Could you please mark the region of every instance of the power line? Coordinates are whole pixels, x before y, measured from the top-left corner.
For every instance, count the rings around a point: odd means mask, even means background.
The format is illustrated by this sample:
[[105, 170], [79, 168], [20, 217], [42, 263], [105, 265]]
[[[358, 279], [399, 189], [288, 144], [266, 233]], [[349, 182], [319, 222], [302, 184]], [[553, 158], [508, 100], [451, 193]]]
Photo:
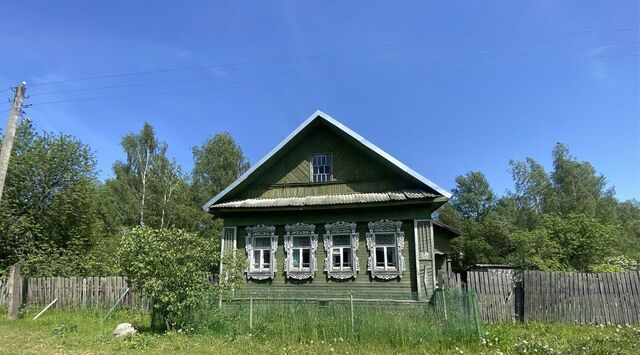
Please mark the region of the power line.
[[[282, 85], [282, 82], [265, 83], [241, 85], [185, 90], [180, 90], [122, 95], [100, 96], [64, 100], [48, 101], [30, 104], [33, 106], [39, 106], [53, 104], [107, 99], [124, 98], [148, 96], [175, 94], [193, 93], [211, 91], [265, 86], [274, 85]], [[457, 68], [474, 67], [492, 65], [542, 61], [549, 60], [587, 59], [606, 58], [640, 57], [640, 54], [623, 54], [619, 55], [580, 56], [534, 58], [517, 60], [510, 60], [458, 65], [447, 66], [436, 68], [422, 68], [399, 72], [394, 74], [400, 74], [424, 71], [430, 69], [438, 69]], [[327, 80], [331, 78], [319, 78], [313, 79], [287, 82], [284, 84], [296, 84], [309, 83]]]
[[107, 74], [63, 80], [52, 81], [31, 85], [31, 87], [82, 81], [151, 74], [212, 68], [219, 68], [244, 65], [261, 64], [299, 60], [314, 59], [325, 57], [352, 54], [358, 54], [399, 49], [411, 48], [429, 46], [434, 46], [475, 41], [510, 38], [573, 34], [584, 33], [615, 32], [625, 32], [636, 31], [640, 28], [619, 28], [617, 29], [596, 29], [569, 31], [547, 32], [541, 32], [499, 35], [479, 37], [473, 37], [461, 39], [445, 41], [424, 42], [405, 45], [392, 46], [357, 50], [341, 51], [305, 56], [288, 57], [269, 59], [209, 65], [177, 68], [171, 68], [155, 70], [124, 73]]
[[[46, 95], [75, 92], [83, 92], [91, 90], [98, 90], [156, 85], [195, 82], [253, 76], [255, 74], [246, 74], [244, 75], [218, 76], [166, 81], [160, 81], [141, 83], [135, 83], [114, 85], [64, 90], [57, 90], [32, 94], [28, 95], [31, 97]], [[583, 44], [569, 44], [507, 48], [491, 50], [464, 52], [428, 56], [424, 59], [435, 59], [458, 56], [507, 52], [525, 50], [573, 47], [600, 46], [611, 47], [615, 47], [638, 44], [639, 42], [621, 42], [619, 43], [605, 43]], [[372, 62], [355, 65], [345, 66], [344, 69], [360, 68], [364, 66], [384, 64], [414, 60], [419, 58], [409, 58]], [[299, 72], [311, 71], [316, 69], [296, 69], [292, 70], [282, 71], [265, 74], [268, 75], [288, 74]]]

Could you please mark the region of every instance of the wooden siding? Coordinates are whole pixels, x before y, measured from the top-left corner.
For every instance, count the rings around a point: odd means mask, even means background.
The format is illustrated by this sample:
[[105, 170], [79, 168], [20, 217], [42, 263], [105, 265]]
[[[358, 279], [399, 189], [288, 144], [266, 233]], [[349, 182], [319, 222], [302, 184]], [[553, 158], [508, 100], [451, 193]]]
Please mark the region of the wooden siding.
[[[284, 225], [276, 225], [276, 231], [278, 238], [278, 248], [276, 254], [277, 272], [274, 280], [259, 281], [251, 280], [236, 291], [235, 297], [243, 298], [255, 295], [262, 297], [285, 298], [326, 298], [347, 297], [352, 290], [355, 298], [364, 299], [417, 300], [417, 293], [413, 226], [413, 220], [404, 220], [401, 228], [405, 233], [405, 242], [403, 252], [405, 263], [404, 275], [401, 279], [386, 280], [371, 279], [367, 270], [367, 261], [369, 254], [366, 244], [367, 223], [358, 223], [357, 231], [360, 235], [360, 243], [357, 253], [359, 260], [360, 270], [356, 279], [344, 280], [328, 279], [324, 270], [325, 258], [326, 254], [324, 248], [322, 235], [325, 233], [324, 224], [316, 224], [316, 232], [319, 236], [318, 247], [316, 254], [317, 260], [317, 269], [314, 279], [302, 281], [286, 279], [283, 269], [285, 254], [283, 249]], [[238, 250], [244, 250], [246, 232], [245, 226], [238, 227]]]
[[420, 260], [420, 276], [421, 286], [424, 292], [423, 293], [424, 296], [422, 300], [429, 300], [435, 289], [434, 281], [433, 265], [431, 260]]
[[430, 233], [430, 220], [420, 220], [416, 222], [416, 230], [418, 238], [419, 248], [419, 255], [420, 259], [430, 259], [431, 248]]
[[235, 245], [234, 242], [235, 232], [235, 228], [233, 227], [225, 227], [223, 231], [222, 245], [221, 247], [222, 252], [225, 254], [234, 250]]
[[434, 228], [434, 247], [436, 250], [445, 254], [451, 254], [451, 242], [450, 244], [451, 237], [448, 235], [439, 231], [439, 229]]
[[[406, 188], [420, 188], [419, 184], [413, 183], [393, 171], [326, 127], [319, 127], [299, 143], [280, 157], [261, 175], [240, 193], [224, 200], [259, 198], [297, 197], [314, 195], [337, 194], [360, 192], [380, 192]], [[331, 153], [333, 157], [333, 181], [329, 183], [310, 183], [310, 159], [312, 155], [319, 153]]]

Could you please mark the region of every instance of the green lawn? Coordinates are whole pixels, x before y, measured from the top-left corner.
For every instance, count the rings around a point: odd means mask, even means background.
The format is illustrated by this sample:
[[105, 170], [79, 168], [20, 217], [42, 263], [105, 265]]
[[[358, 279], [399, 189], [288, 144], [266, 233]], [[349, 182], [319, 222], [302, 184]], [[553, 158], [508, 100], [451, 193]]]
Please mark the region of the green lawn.
[[[390, 332], [390, 337], [384, 337], [369, 328], [375, 327], [374, 320], [389, 323], [391, 318], [373, 312], [374, 316], [361, 319], [357, 326], [362, 328], [354, 335], [349, 337], [350, 325], [345, 336], [332, 338], [337, 333], [323, 332], [321, 328], [331, 327], [328, 323], [318, 323], [319, 319], [313, 319], [313, 314], [304, 314], [305, 322], [286, 322], [294, 325], [286, 329], [277, 324], [277, 320], [257, 317], [256, 322], [275, 322], [277, 331], [271, 333], [260, 324], [256, 324], [251, 334], [245, 326], [246, 319], [232, 311], [217, 319], [222, 323], [190, 331], [172, 332], [157, 334], [148, 330], [149, 318], [146, 313], [118, 310], [105, 323], [100, 322], [105, 310], [86, 311], [52, 310], [32, 322], [36, 310], [26, 310], [19, 321], [8, 321], [0, 314], [0, 354], [45, 353], [113, 353], [117, 352], [178, 353], [338, 353], [344, 354], [369, 353], [482, 353], [486, 354], [515, 353], [553, 354], [557, 353], [634, 354], [640, 349], [640, 327], [600, 327], [551, 324], [484, 325], [482, 341], [474, 334], [470, 335], [450, 327], [442, 331], [438, 324], [425, 325], [424, 331], [416, 332], [417, 325], [410, 319], [424, 316], [416, 312], [411, 315], [393, 311], [392, 316], [398, 318], [408, 318], [405, 329], [396, 324], [391, 328], [379, 327], [379, 331]], [[134, 337], [119, 340], [110, 334], [117, 324], [126, 321], [141, 327], [141, 333]], [[405, 332], [406, 337], [397, 336]], [[432, 318], [429, 323], [437, 323]]]

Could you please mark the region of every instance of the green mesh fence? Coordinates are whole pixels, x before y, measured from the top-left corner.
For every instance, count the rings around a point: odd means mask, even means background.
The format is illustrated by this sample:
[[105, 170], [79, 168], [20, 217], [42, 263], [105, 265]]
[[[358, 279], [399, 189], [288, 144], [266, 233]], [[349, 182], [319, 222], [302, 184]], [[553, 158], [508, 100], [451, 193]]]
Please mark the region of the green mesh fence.
[[215, 320], [211, 325], [228, 334], [243, 335], [270, 338], [276, 338], [280, 341], [305, 342], [373, 341], [387, 343], [391, 345], [407, 346], [424, 342], [431, 342], [459, 340], [477, 341], [482, 333], [476, 298], [474, 290], [448, 289], [436, 291], [430, 303], [361, 302], [357, 301], [351, 302], [348, 295], [342, 300], [338, 298], [330, 301], [280, 300], [264, 300], [257, 297], [247, 300], [225, 302], [221, 310], [215, 311]]

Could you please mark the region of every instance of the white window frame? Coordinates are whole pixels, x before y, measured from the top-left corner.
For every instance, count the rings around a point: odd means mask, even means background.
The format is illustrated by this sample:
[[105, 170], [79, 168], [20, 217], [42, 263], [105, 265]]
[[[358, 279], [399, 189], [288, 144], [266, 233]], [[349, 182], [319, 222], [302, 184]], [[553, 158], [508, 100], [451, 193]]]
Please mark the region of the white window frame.
[[[401, 278], [404, 273], [404, 258], [402, 253], [404, 246], [404, 233], [401, 229], [402, 221], [381, 220], [381, 221], [368, 223], [369, 231], [366, 236], [367, 246], [369, 251], [368, 266], [368, 270], [371, 274], [371, 278], [377, 278], [389, 280], [395, 278]], [[394, 237], [394, 244], [376, 245], [376, 234], [392, 234]], [[395, 247], [396, 267], [388, 267], [386, 261], [388, 247]], [[385, 265], [382, 267], [376, 267], [376, 248], [384, 248]]]
[[[301, 280], [314, 278], [317, 267], [317, 263], [315, 255], [317, 248], [318, 236], [315, 232], [315, 225], [309, 224], [298, 223], [291, 225], [286, 225], [285, 227], [284, 248], [286, 255], [284, 263], [284, 268], [286, 277]], [[302, 237], [308, 237], [310, 242], [308, 247], [294, 247], [294, 238], [299, 238]], [[302, 249], [308, 249], [310, 254], [309, 257], [309, 267], [302, 267]], [[293, 264], [294, 260], [294, 254], [297, 250], [300, 254], [300, 267], [296, 269]]]
[[[333, 181], [333, 176], [334, 170], [333, 168], [334, 164], [333, 153], [318, 153], [311, 155], [309, 163], [310, 163], [310, 181], [313, 183], [320, 183], [329, 182]], [[314, 157], [330, 157], [330, 164], [324, 164], [318, 166], [325, 166], [323, 167], [329, 166], [332, 173], [326, 174], [328, 173], [322, 173], [314, 174]], [[325, 180], [321, 180], [315, 181], [314, 175], [323, 176], [325, 177]]]
[[[274, 226], [258, 225], [259, 226], [246, 227], [247, 235], [245, 239], [246, 243], [245, 248], [247, 255], [247, 262], [246, 275], [247, 279], [253, 279], [260, 280], [273, 279], [277, 270], [276, 264], [277, 238]], [[267, 247], [255, 247], [255, 238], [270, 238], [270, 245]], [[255, 269], [253, 264], [254, 258], [254, 251], [263, 250], [260, 254], [260, 269]], [[270, 250], [270, 262], [267, 268], [263, 267], [264, 250]]]
[[[325, 227], [326, 234], [323, 235], [324, 247], [326, 253], [325, 262], [325, 269], [328, 278], [343, 279], [356, 278], [359, 269], [359, 261], [357, 256], [357, 252], [359, 245], [359, 235], [356, 231], [356, 223], [342, 222], [335, 222], [337, 223], [326, 224]], [[333, 265], [333, 252], [338, 249], [342, 256], [342, 250], [345, 246], [333, 246], [333, 236], [348, 236], [350, 241], [351, 257], [351, 267], [347, 268], [341, 267], [340, 269], [336, 269]]]

